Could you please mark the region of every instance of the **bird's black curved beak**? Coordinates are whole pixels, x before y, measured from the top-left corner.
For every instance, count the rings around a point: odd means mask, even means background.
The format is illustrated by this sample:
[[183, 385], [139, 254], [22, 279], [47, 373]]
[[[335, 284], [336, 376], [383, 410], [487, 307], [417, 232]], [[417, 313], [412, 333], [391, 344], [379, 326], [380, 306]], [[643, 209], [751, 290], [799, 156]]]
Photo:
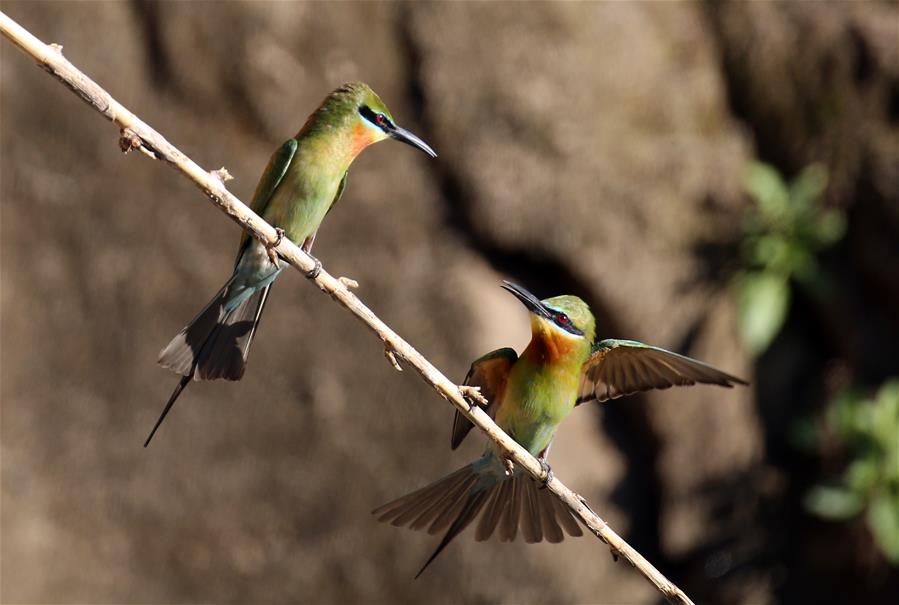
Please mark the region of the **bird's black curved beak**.
[[548, 308], [534, 295], [519, 285], [504, 280], [501, 287], [512, 293], [533, 313], [537, 315], [548, 319], [552, 319], [552, 314]]
[[395, 125], [387, 131], [388, 136], [398, 141], [402, 142], [419, 149], [433, 158], [437, 157], [436, 153], [431, 147], [415, 134], [401, 127]]

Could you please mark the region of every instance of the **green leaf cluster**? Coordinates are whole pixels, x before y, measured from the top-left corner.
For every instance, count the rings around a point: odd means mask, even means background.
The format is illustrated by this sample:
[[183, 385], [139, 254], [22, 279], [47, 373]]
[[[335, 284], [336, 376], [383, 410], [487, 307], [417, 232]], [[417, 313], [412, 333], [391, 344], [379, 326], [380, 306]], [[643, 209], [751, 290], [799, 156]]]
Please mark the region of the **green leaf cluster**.
[[759, 162], [751, 162], [746, 167], [743, 185], [753, 202], [744, 220], [741, 252], [744, 268], [737, 278], [739, 296], [741, 334], [746, 345], [755, 354], [763, 353], [780, 330], [786, 318], [790, 297], [790, 281], [795, 280], [815, 294], [826, 290], [826, 281], [819, 268], [816, 258], [818, 252], [840, 240], [846, 231], [845, 215], [839, 210], [823, 207], [820, 200], [828, 184], [827, 170], [820, 164], [808, 165], [792, 182], [787, 183], [773, 167]]
[[826, 419], [827, 428], [834, 433], [853, 456], [839, 482], [832, 485], [819, 485], [810, 490], [805, 499], [807, 509], [820, 517], [832, 520], [847, 520], [864, 513], [867, 524], [879, 549], [892, 564], [899, 565], [899, 379], [894, 379], [881, 387], [873, 401], [848, 391], [836, 397], [827, 410]]

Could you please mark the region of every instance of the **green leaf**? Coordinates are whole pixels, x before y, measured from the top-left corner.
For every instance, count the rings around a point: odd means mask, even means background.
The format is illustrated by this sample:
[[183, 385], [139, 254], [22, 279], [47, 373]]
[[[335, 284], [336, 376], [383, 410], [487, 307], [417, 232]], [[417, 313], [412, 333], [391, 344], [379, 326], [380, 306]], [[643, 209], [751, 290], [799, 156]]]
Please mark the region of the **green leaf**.
[[850, 465], [845, 474], [847, 484], [855, 493], [864, 494], [869, 493], [877, 484], [880, 478], [880, 471], [881, 461], [879, 457], [869, 456], [862, 458], [856, 458]]
[[828, 171], [822, 164], [814, 163], [805, 167], [800, 174], [796, 177], [791, 185], [789, 194], [791, 203], [798, 209], [803, 210], [810, 208], [813, 203], [823, 194], [827, 187], [828, 181]]
[[876, 408], [873, 414], [873, 418], [875, 435], [883, 453], [883, 477], [886, 482], [890, 482], [899, 492], [899, 381], [892, 381], [881, 388], [878, 394]]
[[819, 267], [817, 262], [815, 256], [806, 249], [794, 244], [788, 251], [788, 256], [785, 264], [793, 277], [804, 285], [813, 285], [818, 280], [819, 272]]
[[862, 391], [854, 389], [847, 389], [840, 392], [832, 401], [827, 411], [827, 422], [836, 432], [842, 441], [850, 445], [856, 445], [865, 439], [869, 432], [869, 411], [870, 407]]
[[826, 247], [834, 244], [842, 238], [846, 231], [846, 220], [842, 211], [830, 209], [819, 213], [814, 226], [814, 234], [817, 241], [816, 244], [819, 247]]
[[757, 240], [755, 250], [754, 261], [764, 267], [780, 269], [784, 268], [788, 266], [790, 250], [788, 241], [782, 236], [778, 234], [771, 233], [760, 236]]
[[787, 187], [780, 175], [772, 166], [759, 162], [749, 162], [745, 169], [743, 181], [744, 188], [754, 199], [762, 214], [772, 223], [778, 220], [788, 211], [789, 195]]
[[783, 276], [767, 272], [749, 272], [743, 274], [739, 281], [740, 329], [744, 343], [755, 356], [766, 350], [783, 325], [787, 313], [790, 293], [787, 279]]
[[805, 496], [804, 503], [807, 510], [820, 517], [830, 520], [845, 520], [855, 516], [863, 509], [864, 503], [859, 495], [845, 488], [822, 486], [816, 486]]
[[868, 525], [879, 548], [892, 564], [899, 565], [899, 496], [884, 490], [877, 495], [870, 505], [867, 514]]
[[[899, 381], [891, 381], [882, 386], [877, 394], [875, 402], [871, 410], [871, 418], [872, 432], [885, 453], [891, 457], [891, 462], [899, 467]], [[899, 470], [897, 470], [897, 476], [899, 476]]]

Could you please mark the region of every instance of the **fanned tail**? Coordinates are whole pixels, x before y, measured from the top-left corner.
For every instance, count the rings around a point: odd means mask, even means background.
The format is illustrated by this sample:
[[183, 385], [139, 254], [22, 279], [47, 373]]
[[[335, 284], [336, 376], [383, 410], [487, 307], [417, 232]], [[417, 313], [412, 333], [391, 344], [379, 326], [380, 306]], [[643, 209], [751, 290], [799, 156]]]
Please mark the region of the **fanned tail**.
[[520, 528], [523, 539], [530, 544], [545, 539], [550, 542], [561, 542], [566, 532], [571, 536], [581, 536], [583, 532], [568, 508], [547, 490], [540, 489], [541, 485], [526, 474], [517, 474], [510, 477], [495, 477], [496, 481], [485, 485], [476, 461], [425, 487], [375, 509], [373, 513], [379, 521], [435, 534], [446, 529], [446, 533], [433, 553], [418, 573], [416, 579], [455, 537], [463, 531], [480, 515], [475, 534], [476, 541], [486, 541], [498, 530], [500, 541], [514, 541]]
[[161, 365], [183, 376], [173, 392], [144, 445], [146, 447], [176, 401], [191, 380], [212, 380], [222, 378], [229, 380], [239, 380], [243, 375], [250, 346], [256, 331], [271, 285], [260, 288], [233, 308], [228, 310], [228, 293], [233, 277], [207, 305], [161, 352], [158, 360]]

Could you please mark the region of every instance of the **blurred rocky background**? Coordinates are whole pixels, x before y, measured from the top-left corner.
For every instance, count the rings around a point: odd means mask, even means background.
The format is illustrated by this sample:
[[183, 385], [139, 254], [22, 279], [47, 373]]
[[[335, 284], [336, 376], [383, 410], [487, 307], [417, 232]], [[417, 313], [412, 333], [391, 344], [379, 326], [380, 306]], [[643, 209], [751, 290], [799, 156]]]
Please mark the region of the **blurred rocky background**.
[[[461, 380], [471, 359], [498, 346], [523, 347], [529, 335], [524, 310], [497, 285], [509, 277], [543, 296], [578, 293], [597, 311], [601, 336], [635, 338], [691, 354], [753, 381], [750, 389], [678, 389], [578, 409], [560, 430], [552, 456], [555, 472], [663, 572], [700, 603], [894, 603], [899, 590], [899, 462], [888, 381], [899, 374], [899, 15], [896, 2], [772, 3], [187, 3], [127, 2], [3, 2], [1, 9], [45, 41], [62, 44], [67, 57], [199, 163], [232, 172], [231, 190], [247, 201], [272, 150], [296, 131], [327, 92], [346, 80], [363, 79], [382, 95], [397, 119], [437, 148], [437, 161], [391, 142], [376, 146], [355, 161], [343, 200], [321, 229], [315, 251], [330, 272], [359, 279], [361, 298], [444, 371]], [[464, 464], [484, 446], [477, 436], [459, 453], [448, 449], [452, 410], [410, 371], [398, 375], [383, 358], [379, 341], [292, 271], [275, 287], [243, 382], [196, 384], [187, 392], [149, 449], [140, 446], [177, 379], [155, 365], [157, 353], [224, 281], [232, 265], [239, 231], [184, 178], [139, 154], [121, 155], [115, 130], [4, 39], [0, 44], [0, 233], [2, 237], [2, 466], [0, 600], [10, 603], [657, 603], [660, 595], [594, 538], [569, 539], [560, 545], [478, 544], [466, 533], [417, 581], [411, 580], [436, 538], [374, 523], [369, 510]]]

